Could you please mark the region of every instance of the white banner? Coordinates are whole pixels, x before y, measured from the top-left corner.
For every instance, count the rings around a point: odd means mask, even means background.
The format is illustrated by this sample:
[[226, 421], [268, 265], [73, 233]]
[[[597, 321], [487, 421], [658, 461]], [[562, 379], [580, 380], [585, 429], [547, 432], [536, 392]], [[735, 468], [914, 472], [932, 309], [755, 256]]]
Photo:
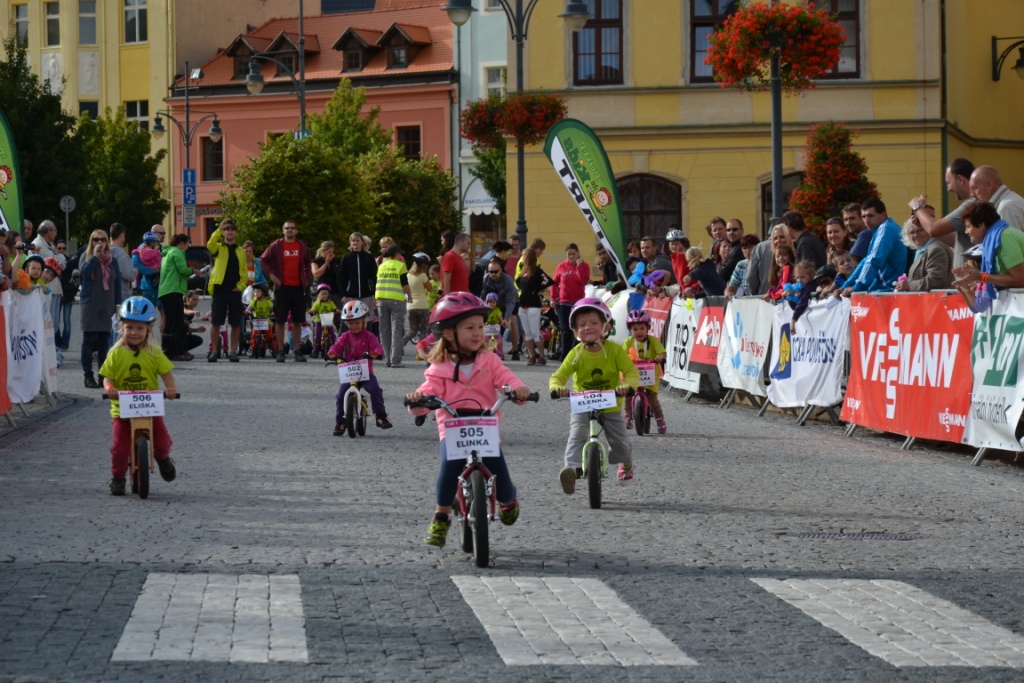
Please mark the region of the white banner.
[[1018, 452], [1024, 449], [1015, 434], [1024, 406], [1024, 379], [1020, 375], [1020, 370], [1024, 365], [1022, 354], [1024, 347], [1024, 296], [1002, 291], [988, 311], [975, 314], [972, 347], [973, 388], [970, 407], [964, 432], [964, 442], [976, 447], [985, 447]]
[[671, 387], [695, 393], [700, 392], [700, 374], [688, 371], [687, 367], [694, 339], [702, 301], [693, 299], [677, 299], [673, 303], [669, 319], [665, 345], [667, 354], [664, 378]]
[[718, 355], [718, 369], [723, 386], [744, 391], [752, 395], [765, 396], [763, 377], [763, 367], [767, 354], [772, 331], [773, 306], [759, 298], [732, 299], [725, 311], [725, 323]]
[[776, 305], [774, 313], [770, 373], [770, 383], [767, 388], [768, 400], [779, 408], [799, 408], [809, 405], [825, 407], [836, 405], [843, 400], [842, 381], [845, 358], [849, 340], [850, 299], [830, 297], [824, 301], [811, 303], [793, 329], [791, 308], [787, 305]]
[[57, 392], [57, 360], [55, 338], [55, 322], [52, 318], [51, 298], [56, 295], [52, 294], [44, 294], [43, 306], [44, 316], [44, 338], [45, 342], [43, 348], [43, 381], [48, 392], [53, 393]]
[[8, 348], [8, 392], [13, 403], [28, 403], [38, 394], [44, 374], [44, 349], [46, 341], [44, 335], [44, 313], [43, 309], [44, 297], [40, 289], [33, 289], [28, 291], [13, 291], [10, 299], [11, 305], [7, 310], [7, 321], [9, 341]]

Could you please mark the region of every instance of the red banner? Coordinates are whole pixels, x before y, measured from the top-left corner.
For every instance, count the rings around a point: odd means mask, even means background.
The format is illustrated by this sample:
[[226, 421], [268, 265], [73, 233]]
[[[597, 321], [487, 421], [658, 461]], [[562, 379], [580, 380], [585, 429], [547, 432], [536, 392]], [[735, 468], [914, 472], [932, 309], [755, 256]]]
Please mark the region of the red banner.
[[[0, 351], [0, 415], [6, 415], [10, 410], [12, 405], [9, 396], [7, 388], [8, 366], [8, 350]], [[0, 340], [6, 340], [6, 310], [1, 300], [0, 303]]]
[[961, 443], [970, 405], [973, 377], [971, 362], [971, 344], [974, 318], [960, 294], [926, 293], [889, 295], [854, 295], [851, 307], [851, 367], [842, 412], [842, 420], [872, 429], [921, 438]]
[[713, 296], [705, 299], [704, 305], [701, 309], [687, 371], [703, 374], [717, 372], [717, 359], [725, 317], [725, 307], [726, 301], [724, 297]]
[[670, 312], [672, 305], [672, 297], [660, 297], [648, 296], [645, 301], [643, 308], [650, 316], [652, 320], [650, 333], [664, 343], [665, 341], [665, 331]]

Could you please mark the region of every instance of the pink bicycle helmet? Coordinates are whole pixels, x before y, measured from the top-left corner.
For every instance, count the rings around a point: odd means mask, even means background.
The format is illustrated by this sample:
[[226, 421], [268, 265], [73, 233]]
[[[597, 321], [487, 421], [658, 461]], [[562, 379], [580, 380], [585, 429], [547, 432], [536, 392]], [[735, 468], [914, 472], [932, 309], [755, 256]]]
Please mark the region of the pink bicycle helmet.
[[575, 319], [577, 314], [585, 310], [592, 310], [597, 312], [606, 324], [612, 321], [612, 313], [606, 304], [598, 298], [592, 297], [585, 297], [576, 302], [572, 309], [569, 316], [569, 323], [571, 328], [575, 328]]
[[480, 315], [486, 318], [491, 313], [491, 309], [476, 296], [468, 292], [454, 292], [441, 298], [436, 304], [429, 321], [432, 328], [438, 331], [455, 326], [460, 321], [472, 315]]
[[626, 320], [627, 328], [628, 328], [634, 324], [638, 324], [642, 323], [651, 326], [651, 316], [644, 310], [633, 310], [628, 315]]
[[328, 290], [329, 293], [331, 289], [329, 284], [324, 283], [320, 283], [316, 288], [316, 292], [318, 293], [322, 290]]

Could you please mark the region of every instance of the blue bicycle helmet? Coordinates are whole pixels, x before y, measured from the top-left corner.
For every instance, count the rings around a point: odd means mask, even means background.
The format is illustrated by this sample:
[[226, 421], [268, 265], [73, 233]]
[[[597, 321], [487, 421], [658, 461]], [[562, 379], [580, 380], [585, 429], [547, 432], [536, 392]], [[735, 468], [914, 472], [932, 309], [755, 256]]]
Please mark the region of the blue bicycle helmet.
[[118, 312], [119, 319], [123, 321], [125, 320], [139, 322], [147, 324], [153, 324], [157, 319], [157, 312], [155, 307], [150, 301], [143, 297], [138, 296], [128, 297], [119, 307]]
[[151, 231], [147, 231], [143, 236], [143, 242], [146, 243], [152, 242], [153, 243], [161, 243], [162, 241], [161, 237], [155, 232]]

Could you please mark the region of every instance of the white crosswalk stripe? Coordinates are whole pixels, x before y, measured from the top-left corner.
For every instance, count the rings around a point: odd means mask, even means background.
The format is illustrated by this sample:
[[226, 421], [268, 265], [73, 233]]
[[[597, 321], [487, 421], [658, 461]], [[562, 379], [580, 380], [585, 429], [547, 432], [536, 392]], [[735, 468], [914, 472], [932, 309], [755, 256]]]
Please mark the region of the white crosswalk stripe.
[[308, 656], [299, 579], [297, 575], [254, 575], [149, 573], [112, 657], [116, 661], [147, 661], [152, 660], [245, 662], [308, 661]]
[[826, 579], [798, 580], [752, 579], [756, 584], [789, 603], [866, 651], [897, 667], [947, 666], [1024, 668], [1024, 638], [927, 592], [899, 581]]
[[506, 665], [608, 665], [631, 666], [654, 665], [693, 665], [697, 664], [600, 581], [596, 579], [453, 576], [453, 581], [485, 629]]

